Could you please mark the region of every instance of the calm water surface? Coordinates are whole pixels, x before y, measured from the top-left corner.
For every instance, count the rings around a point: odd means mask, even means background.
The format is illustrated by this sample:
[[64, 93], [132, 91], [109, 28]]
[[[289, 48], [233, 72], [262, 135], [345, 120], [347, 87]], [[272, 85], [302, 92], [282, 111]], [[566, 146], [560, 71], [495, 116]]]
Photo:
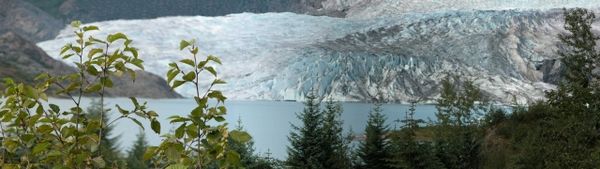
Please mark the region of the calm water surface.
[[[303, 110], [303, 103], [299, 102], [255, 101], [227, 101], [225, 105], [229, 109], [226, 118], [232, 129], [237, 125], [237, 120], [241, 118], [243, 127], [253, 136], [256, 152], [263, 154], [267, 152], [272, 153], [272, 157], [283, 159], [287, 156], [286, 152], [286, 148], [289, 144], [287, 137], [291, 129], [290, 124], [296, 124], [301, 125], [295, 114]], [[192, 99], [139, 99], [140, 102], [148, 102], [149, 110], [153, 110], [159, 113], [159, 118], [162, 125], [162, 133], [173, 132], [176, 126], [169, 124], [167, 117], [174, 115], [186, 115], [193, 109], [196, 104]], [[367, 120], [369, 111], [372, 109], [372, 104], [364, 103], [342, 103], [344, 111], [342, 117], [344, 128], [347, 132], [351, 130], [355, 133], [362, 133]], [[128, 150], [136, 138], [136, 134], [143, 130], [129, 120], [122, 120], [115, 124], [114, 136], [120, 136], [119, 145], [124, 153]], [[404, 118], [404, 113], [408, 110], [408, 105], [398, 104], [384, 104], [383, 107], [390, 129], [400, 125], [395, 120]], [[416, 118], [426, 119], [434, 117], [435, 105], [418, 105]], [[111, 98], [106, 100], [107, 107], [114, 108], [116, 103], [126, 109], [132, 109], [133, 106], [128, 98]], [[161, 141], [161, 137], [153, 132], [149, 127], [149, 123], [143, 121], [146, 128], [145, 132], [150, 145], [158, 145]], [[50, 102], [66, 108], [74, 105], [70, 100], [51, 98]], [[92, 99], [86, 97], [83, 102], [84, 107], [89, 106]], [[111, 113], [111, 118], [117, 118], [119, 113], [114, 110]]]

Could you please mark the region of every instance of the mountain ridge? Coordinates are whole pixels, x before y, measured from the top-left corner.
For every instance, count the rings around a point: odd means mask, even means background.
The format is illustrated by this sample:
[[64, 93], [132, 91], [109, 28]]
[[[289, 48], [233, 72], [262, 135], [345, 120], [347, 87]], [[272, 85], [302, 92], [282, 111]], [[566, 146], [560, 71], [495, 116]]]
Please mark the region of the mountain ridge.
[[[48, 73], [54, 75], [65, 75], [77, 72], [75, 68], [50, 57], [41, 49], [16, 33], [12, 32], [8, 32], [0, 35], [0, 77], [4, 78], [8, 77], [12, 78], [16, 81], [31, 84], [35, 83], [34, 78], [41, 73]], [[127, 75], [120, 77], [113, 77], [114, 88], [107, 89], [107, 97], [130, 97], [132, 96], [146, 98], [180, 98], [181, 96], [170, 89], [165, 80], [160, 77], [153, 74], [142, 71], [137, 71], [137, 76], [135, 82]], [[51, 92], [50, 96], [55, 96]]]

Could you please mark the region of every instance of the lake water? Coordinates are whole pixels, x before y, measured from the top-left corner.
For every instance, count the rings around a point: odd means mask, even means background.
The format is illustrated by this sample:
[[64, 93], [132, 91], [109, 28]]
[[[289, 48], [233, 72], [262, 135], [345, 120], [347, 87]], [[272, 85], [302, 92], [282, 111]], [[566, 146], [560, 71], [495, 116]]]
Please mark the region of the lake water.
[[[272, 157], [283, 159], [287, 156], [286, 150], [289, 143], [287, 138], [291, 129], [290, 124], [302, 125], [295, 115], [303, 110], [303, 102], [254, 101], [226, 101], [225, 106], [229, 109], [226, 118], [230, 128], [234, 128], [241, 117], [243, 126], [253, 137], [256, 152], [263, 154], [270, 151]], [[153, 110], [159, 113], [159, 117], [162, 127], [162, 133], [173, 131], [176, 126], [170, 124], [166, 118], [173, 115], [186, 115], [196, 106], [195, 102], [191, 99], [139, 99], [140, 102], [148, 102], [149, 110]], [[368, 114], [372, 108], [372, 104], [366, 103], [342, 103], [343, 109], [342, 117], [344, 129], [347, 131], [351, 130], [358, 134], [363, 132], [368, 118]], [[113, 133], [120, 136], [119, 144], [121, 149], [126, 152], [132, 144], [141, 129], [131, 121], [126, 119], [117, 122]], [[400, 104], [385, 104], [382, 106], [390, 128], [401, 125], [393, 121], [403, 118], [405, 113], [408, 109], [408, 105]], [[434, 118], [435, 105], [418, 105], [417, 110], [416, 117], [421, 119]], [[132, 109], [133, 106], [128, 98], [111, 98], [106, 100], [106, 104], [108, 108], [114, 108], [116, 103], [126, 109]], [[161, 137], [153, 132], [149, 127], [149, 123], [142, 121], [146, 128], [145, 131], [149, 145], [158, 145], [161, 141]], [[48, 101], [63, 107], [74, 105], [71, 100], [52, 98]], [[89, 106], [92, 99], [86, 97], [83, 101], [83, 107]], [[116, 118], [119, 114], [114, 109], [111, 113], [111, 117]]]

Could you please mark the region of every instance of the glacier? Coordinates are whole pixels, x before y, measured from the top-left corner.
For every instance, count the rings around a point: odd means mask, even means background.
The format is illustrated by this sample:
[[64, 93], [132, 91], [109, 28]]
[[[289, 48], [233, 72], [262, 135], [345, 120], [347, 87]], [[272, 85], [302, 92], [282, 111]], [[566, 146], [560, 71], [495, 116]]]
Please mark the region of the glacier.
[[[140, 20], [119, 20], [89, 23], [100, 27], [101, 31], [91, 33], [96, 37], [105, 36], [109, 33], [122, 32], [134, 40], [133, 45], [140, 49], [140, 57], [145, 60], [146, 71], [165, 76], [168, 67], [167, 63], [190, 57], [187, 53], [178, 50], [178, 42], [183, 39], [197, 39], [202, 56], [210, 54], [221, 57], [224, 66], [217, 66], [220, 77], [229, 83], [219, 88], [232, 100], [302, 100], [304, 93], [311, 91], [339, 101], [374, 101], [400, 102], [417, 99], [431, 100], [438, 97], [438, 86], [441, 79], [449, 74], [459, 75], [461, 80], [472, 79], [490, 99], [510, 104], [515, 97], [519, 103], [543, 99], [544, 91], [553, 89], [554, 85], [544, 82], [545, 72], [538, 68], [546, 61], [558, 58], [555, 52], [559, 50], [557, 34], [563, 33], [562, 12], [550, 3], [537, 8], [519, 8], [518, 3], [499, 7], [492, 3], [480, 4], [481, 10], [464, 10], [460, 7], [450, 6], [424, 10], [406, 11], [391, 15], [388, 9], [395, 6], [389, 4], [396, 1], [374, 0], [369, 8], [374, 8], [381, 4], [387, 4], [366, 14], [356, 13], [343, 18], [287, 13], [267, 13], [261, 14], [245, 13], [214, 17], [195, 16], [189, 17], [168, 17]], [[37, 44], [51, 56], [59, 59], [60, 48], [66, 43], [73, 42], [74, 36], [72, 28], [66, 28], [54, 39]], [[600, 2], [575, 0], [565, 4], [569, 6], [599, 7]], [[358, 6], [365, 1], [337, 0], [337, 5]], [[185, 86], [176, 90], [189, 97], [194, 93], [193, 86]], [[515, 1], [525, 2], [544, 4], [540, 1]], [[455, 0], [451, 2], [477, 2], [464, 0]], [[426, 2], [450, 2], [427, 0]]]

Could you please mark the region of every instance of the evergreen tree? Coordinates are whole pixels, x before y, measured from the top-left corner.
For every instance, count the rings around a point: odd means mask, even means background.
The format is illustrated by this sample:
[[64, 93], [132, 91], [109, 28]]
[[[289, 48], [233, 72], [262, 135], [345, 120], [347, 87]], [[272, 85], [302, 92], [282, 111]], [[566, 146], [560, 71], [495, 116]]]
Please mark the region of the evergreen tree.
[[405, 125], [398, 131], [393, 132], [391, 139], [392, 158], [390, 161], [393, 168], [400, 169], [430, 169], [443, 168], [443, 165], [436, 156], [430, 143], [416, 140], [416, 133], [420, 124], [425, 122], [421, 119], [415, 119], [414, 115], [416, 112], [416, 102], [411, 102], [410, 109], [406, 112], [405, 117], [402, 121]]
[[[255, 152], [253, 139], [245, 143], [236, 142], [236, 141], [230, 138], [228, 144], [229, 148], [237, 152], [240, 156], [240, 163], [247, 169], [272, 169], [276, 168], [278, 164], [277, 164], [276, 160], [272, 159], [269, 157], [266, 158], [254, 153]], [[239, 119], [236, 130], [246, 132], [243, 127], [241, 119]]]
[[[447, 169], [470, 169], [479, 168], [481, 159], [480, 154], [480, 147], [482, 139], [481, 132], [479, 129], [479, 121], [477, 117], [478, 112], [485, 112], [483, 104], [476, 104], [476, 101], [482, 101], [480, 90], [474, 85], [472, 81], [464, 81], [460, 88], [455, 87], [449, 76], [442, 80], [442, 86], [440, 99], [438, 99], [436, 107], [437, 108], [436, 117], [438, 118], [437, 125], [433, 126], [435, 129], [434, 143], [437, 156]], [[458, 77], [453, 78], [458, 80]]]
[[145, 134], [143, 131], [139, 131], [141, 132], [137, 134], [137, 137], [132, 148], [128, 153], [127, 162], [127, 168], [132, 169], [147, 169], [151, 167], [150, 162], [146, 160], [143, 159], [143, 156], [148, 146], [147, 143], [146, 139]]
[[324, 117], [322, 129], [324, 138], [324, 142], [321, 143], [323, 152], [326, 160], [323, 167], [330, 169], [346, 169], [351, 168], [351, 164], [349, 150], [349, 144], [348, 140], [344, 137], [343, 133], [342, 122], [340, 118], [341, 114], [343, 111], [339, 103], [335, 103], [331, 100], [326, 102], [325, 109], [323, 112]]
[[320, 111], [320, 103], [318, 102], [313, 94], [308, 94], [306, 97], [305, 107], [302, 113], [298, 114], [297, 117], [302, 121], [303, 125], [302, 127], [297, 126], [292, 124], [292, 130], [293, 130], [288, 138], [291, 145], [288, 149], [288, 158], [286, 162], [287, 166], [293, 169], [323, 169], [325, 165], [323, 165], [325, 157], [321, 144], [324, 140], [322, 129], [321, 125], [323, 121], [322, 115]]
[[[98, 151], [102, 156], [108, 166], [118, 167], [122, 167], [125, 163], [122, 159], [122, 157], [118, 149], [118, 142], [119, 136], [112, 136], [113, 134], [114, 126], [112, 125], [108, 126], [102, 130], [102, 134], [101, 143], [98, 149]], [[96, 100], [92, 100], [90, 107], [87, 108], [88, 115], [90, 120], [103, 121], [97, 124], [107, 125], [109, 122], [109, 115], [110, 109], [105, 109], [101, 102]]]
[[[533, 167], [550, 168], [595, 168], [600, 165], [600, 148], [598, 144], [600, 137], [598, 133], [599, 129], [600, 95], [597, 75], [594, 75], [593, 70], [598, 67], [598, 53], [596, 49], [596, 42], [599, 38], [592, 33], [592, 24], [595, 19], [595, 15], [585, 9], [577, 8], [564, 11], [566, 34], [558, 35], [565, 49], [558, 53], [565, 66], [564, 81], [559, 85], [558, 89], [547, 93], [548, 102], [544, 104], [548, 107], [543, 110], [548, 116], [538, 122], [540, 128], [530, 131], [520, 147], [524, 147], [522, 153], [516, 161], [517, 168], [529, 168]], [[527, 113], [541, 113], [531, 110]]]
[[251, 167], [251, 168], [256, 169], [281, 169], [286, 168], [283, 161], [276, 159], [273, 158], [272, 159], [270, 150], [266, 150], [268, 151], [264, 154], [266, 155], [256, 155], [256, 159], [254, 164]]
[[365, 141], [362, 142], [359, 147], [359, 156], [362, 162], [361, 169], [384, 169], [391, 168], [391, 165], [388, 160], [389, 160], [391, 156], [389, 150], [388, 140], [387, 136], [388, 132], [387, 126], [384, 124], [386, 119], [382, 112], [381, 104], [377, 103], [373, 109], [370, 113], [367, 125], [365, 129]]

